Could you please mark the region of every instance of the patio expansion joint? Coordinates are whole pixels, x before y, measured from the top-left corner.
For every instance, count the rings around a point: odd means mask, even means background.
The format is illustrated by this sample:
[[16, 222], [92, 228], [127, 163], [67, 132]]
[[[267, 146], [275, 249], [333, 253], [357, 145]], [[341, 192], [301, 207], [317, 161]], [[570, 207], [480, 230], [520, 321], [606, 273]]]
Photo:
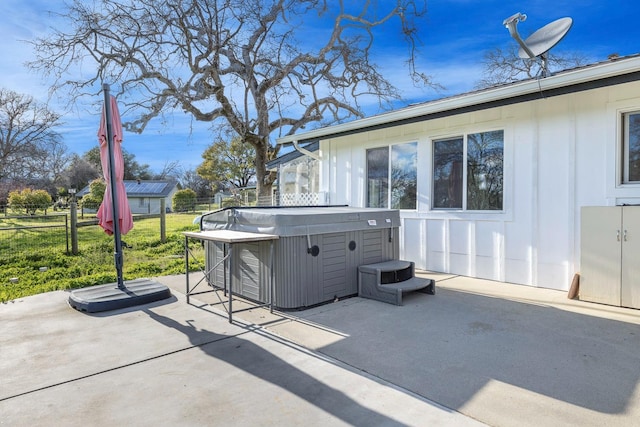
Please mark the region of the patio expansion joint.
[[159, 359], [186, 351], [229, 339], [235, 338], [250, 333], [252, 330], [246, 330], [241, 332], [210, 340], [197, 344], [188, 346], [132, 362], [95, 372], [52, 384], [40, 387], [13, 395], [5, 397], [0, 397], [0, 402], [7, 401], [16, 398], [64, 385], [69, 384], [111, 372]]

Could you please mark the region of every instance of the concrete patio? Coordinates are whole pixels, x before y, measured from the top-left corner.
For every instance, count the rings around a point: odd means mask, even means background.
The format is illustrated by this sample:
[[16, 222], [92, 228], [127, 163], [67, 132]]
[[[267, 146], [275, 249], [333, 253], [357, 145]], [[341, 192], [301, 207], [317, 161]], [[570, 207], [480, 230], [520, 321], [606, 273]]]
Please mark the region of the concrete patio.
[[[234, 314], [234, 324], [227, 323], [224, 298], [216, 293], [199, 295], [187, 306], [184, 296], [185, 276], [155, 278], [172, 289], [172, 299], [128, 310], [91, 315], [73, 310], [67, 304], [68, 293], [59, 291], [21, 299], [0, 305], [0, 376], [0, 424], [5, 425], [274, 425], [376, 425], [446, 425], [539, 426], [543, 425], [620, 426], [640, 425], [640, 311], [569, 300], [564, 292], [430, 273], [439, 282], [436, 296], [417, 293], [405, 296], [403, 307], [355, 297], [302, 311], [281, 313], [259, 308]], [[234, 309], [250, 307], [236, 299]]]

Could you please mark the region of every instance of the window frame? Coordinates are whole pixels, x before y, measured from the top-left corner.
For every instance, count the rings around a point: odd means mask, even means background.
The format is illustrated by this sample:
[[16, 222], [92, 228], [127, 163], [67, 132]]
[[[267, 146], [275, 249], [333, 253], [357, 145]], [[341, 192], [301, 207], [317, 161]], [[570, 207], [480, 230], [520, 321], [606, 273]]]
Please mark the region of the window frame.
[[[378, 147], [373, 147], [365, 150], [365, 207], [382, 208], [388, 208], [389, 204], [389, 185], [390, 163], [390, 146], [382, 146]], [[386, 180], [376, 177], [378, 181], [383, 181], [383, 184], [379, 187], [385, 190], [384, 198], [386, 202], [385, 206], [380, 206], [379, 202], [377, 206], [372, 206], [372, 201], [370, 183], [372, 179], [370, 177], [370, 166], [371, 162], [370, 157], [370, 153], [374, 151], [381, 152], [385, 150], [386, 148]], [[380, 196], [380, 201], [383, 199]], [[378, 191], [379, 196], [380, 191]]]
[[[637, 116], [640, 121], [640, 110], [636, 109], [636, 110], [625, 111], [621, 112], [621, 138], [620, 142], [621, 146], [621, 185], [636, 185], [640, 184], [640, 177], [636, 180], [629, 180], [630, 164], [630, 128], [630, 116]], [[640, 135], [637, 136], [640, 140]]]
[[[431, 185], [430, 210], [434, 212], [456, 212], [479, 213], [504, 213], [506, 200], [505, 198], [506, 192], [505, 182], [506, 166], [506, 130], [503, 128], [478, 131], [467, 131], [454, 135], [435, 138], [431, 140], [431, 170], [430, 177]], [[468, 171], [469, 167], [469, 154], [468, 149], [469, 139], [469, 135], [476, 135], [489, 133], [494, 132], [502, 132], [502, 182], [501, 207], [498, 209], [468, 209], [469, 189]], [[436, 153], [435, 146], [437, 142], [454, 141], [462, 139], [462, 163], [461, 184], [460, 182], [462, 202], [461, 200], [461, 207], [435, 207], [436, 183], [435, 175], [436, 173]]]
[[[365, 207], [371, 207], [370, 194], [370, 182], [369, 175], [370, 169], [369, 152], [376, 150], [381, 150], [386, 149], [386, 164], [385, 197], [385, 202], [383, 206], [378, 206], [379, 208], [392, 209], [396, 209], [404, 211], [418, 211], [418, 170], [419, 166], [418, 159], [419, 144], [417, 140], [409, 140], [411, 141], [400, 142], [383, 146], [367, 148], [365, 151]], [[415, 185], [415, 196], [412, 208], [392, 207], [392, 203], [394, 194], [393, 189], [394, 177], [393, 179], [394, 163], [394, 147], [398, 147], [404, 145], [413, 145], [415, 158], [414, 163], [413, 177]]]
[[[456, 135], [451, 137], [434, 139], [431, 143], [432, 154], [431, 159], [431, 174], [430, 178], [431, 182], [431, 209], [438, 211], [466, 211], [466, 198], [464, 194], [464, 184], [466, 181], [466, 166], [464, 168], [466, 156], [466, 135]], [[460, 207], [435, 207], [437, 189], [436, 188], [436, 181], [435, 176], [437, 168], [436, 167], [436, 144], [446, 142], [457, 142], [458, 140], [462, 140], [462, 161], [461, 172], [460, 193], [461, 196]]]

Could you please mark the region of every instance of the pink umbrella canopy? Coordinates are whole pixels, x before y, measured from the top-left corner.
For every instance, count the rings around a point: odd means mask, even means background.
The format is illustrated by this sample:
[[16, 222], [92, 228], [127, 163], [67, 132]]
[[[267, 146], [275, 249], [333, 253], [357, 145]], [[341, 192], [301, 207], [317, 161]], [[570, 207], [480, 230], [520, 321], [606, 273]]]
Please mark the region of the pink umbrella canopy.
[[[116, 192], [118, 211], [118, 218], [119, 232], [124, 235], [133, 228], [133, 220], [123, 180], [124, 176], [124, 162], [121, 145], [123, 138], [122, 124], [115, 97], [110, 96], [111, 121], [113, 153], [115, 177]], [[104, 105], [103, 107], [100, 126], [98, 136], [103, 174], [107, 184], [103, 200], [98, 210], [97, 215], [100, 225], [108, 235], [114, 234], [114, 210], [111, 202], [112, 198], [111, 182], [110, 177], [109, 153], [107, 131], [107, 120]]]

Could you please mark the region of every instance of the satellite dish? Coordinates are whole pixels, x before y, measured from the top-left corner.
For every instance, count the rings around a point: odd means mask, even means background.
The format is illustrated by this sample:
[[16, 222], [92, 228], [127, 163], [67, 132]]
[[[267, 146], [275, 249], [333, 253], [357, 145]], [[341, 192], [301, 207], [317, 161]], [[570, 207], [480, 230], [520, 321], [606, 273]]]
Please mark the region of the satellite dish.
[[[566, 17], [554, 21], [537, 30], [524, 41], [526, 45], [535, 57], [540, 56], [546, 53], [563, 39], [570, 29], [572, 25], [572, 18]], [[518, 54], [520, 58], [525, 59], [530, 58], [527, 52], [521, 47], [519, 50]]]
[[540, 58], [542, 62], [543, 77], [548, 75], [547, 52], [561, 41], [571, 28], [573, 21], [570, 17], [561, 18], [552, 22], [537, 30], [524, 41], [517, 32], [517, 23], [526, 20], [527, 16], [521, 13], [517, 13], [503, 21], [503, 25], [508, 29], [512, 37], [519, 43], [520, 47], [518, 54], [521, 59], [529, 59]]

